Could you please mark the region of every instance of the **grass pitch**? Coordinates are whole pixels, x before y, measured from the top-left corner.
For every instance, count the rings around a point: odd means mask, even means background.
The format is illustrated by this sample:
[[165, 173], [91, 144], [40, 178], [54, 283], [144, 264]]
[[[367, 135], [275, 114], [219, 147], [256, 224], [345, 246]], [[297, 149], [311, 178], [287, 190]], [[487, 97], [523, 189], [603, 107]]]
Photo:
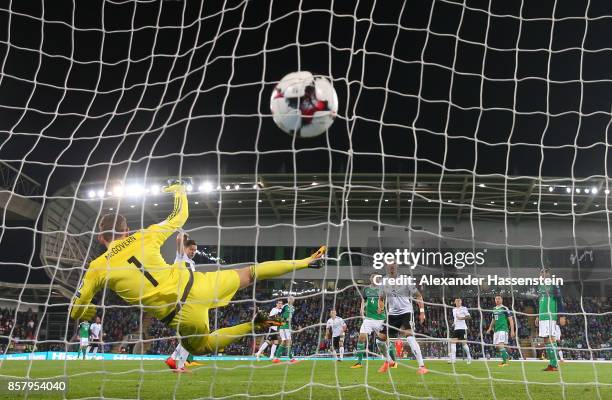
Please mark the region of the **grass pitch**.
[[444, 361], [429, 361], [427, 365], [431, 372], [423, 377], [415, 374], [415, 361], [402, 361], [399, 367], [384, 374], [377, 373], [381, 360], [369, 360], [362, 369], [350, 369], [351, 361], [339, 363], [328, 360], [310, 360], [293, 364], [272, 364], [268, 361], [206, 361], [202, 367], [192, 368], [191, 374], [174, 374], [160, 361], [3, 361], [0, 368], [0, 399], [24, 398], [25, 393], [8, 392], [7, 381], [27, 376], [34, 378], [67, 376], [68, 389], [66, 393], [30, 392], [26, 398], [138, 398], [149, 399], [240, 398], [285, 399], [403, 399], [418, 398], [451, 399], [513, 399], [551, 400], [570, 399], [612, 399], [612, 363], [563, 363], [560, 372], [544, 372], [545, 362], [512, 362], [508, 367], [500, 368], [496, 362], [473, 362], [471, 366], [459, 361], [454, 368]]

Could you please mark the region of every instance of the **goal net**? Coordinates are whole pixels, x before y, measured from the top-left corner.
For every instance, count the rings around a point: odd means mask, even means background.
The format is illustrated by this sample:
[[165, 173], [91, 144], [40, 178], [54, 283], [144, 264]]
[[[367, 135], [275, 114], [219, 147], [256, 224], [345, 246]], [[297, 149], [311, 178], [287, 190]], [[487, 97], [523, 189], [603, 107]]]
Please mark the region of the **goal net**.
[[[0, 1], [0, 380], [3, 390], [37, 391], [35, 384], [48, 383], [69, 398], [477, 398], [612, 398], [612, 309], [612, 245], [610, 221], [608, 154], [612, 104], [611, 51], [607, 38], [612, 9], [606, 1], [323, 1], [150, 1], [28, 2]], [[142, 272], [139, 282], [112, 283], [103, 272], [95, 285], [83, 281], [91, 262], [107, 252], [100, 218], [110, 214], [115, 233], [142, 234], [152, 225], [175, 217], [188, 207], [189, 217], [166, 233], [159, 253], [178, 275], [195, 279], [190, 293], [183, 282], [174, 293], [162, 292], [159, 271], [133, 257], [122, 269]], [[339, 97], [338, 116], [329, 131], [305, 140], [282, 132], [271, 118], [270, 97], [279, 79], [297, 70], [329, 77]], [[245, 268], [269, 260], [304, 260], [324, 244], [328, 250], [319, 267], [245, 273]], [[216, 336], [210, 332], [246, 325], [277, 308], [284, 324], [282, 336], [257, 324]], [[203, 306], [198, 318], [186, 317], [185, 304], [197, 304], [197, 293], [214, 297], [220, 307]], [[70, 315], [85, 286], [92, 291], [96, 311]], [[186, 205], [162, 190], [168, 179], [185, 179]], [[222, 346], [176, 348], [182, 339], [223, 342]], [[174, 322], [182, 318], [199, 327], [184, 334]], [[189, 272], [189, 262], [173, 264], [177, 251], [193, 261], [196, 273]], [[142, 297], [125, 301], [132, 287], [141, 287]], [[129, 240], [108, 246], [118, 253], [130, 245]], [[345, 321], [336, 333], [331, 310]], [[158, 308], [177, 311], [167, 320]], [[226, 289], [227, 306], [216, 295]], [[215, 274], [240, 269], [240, 275]]]

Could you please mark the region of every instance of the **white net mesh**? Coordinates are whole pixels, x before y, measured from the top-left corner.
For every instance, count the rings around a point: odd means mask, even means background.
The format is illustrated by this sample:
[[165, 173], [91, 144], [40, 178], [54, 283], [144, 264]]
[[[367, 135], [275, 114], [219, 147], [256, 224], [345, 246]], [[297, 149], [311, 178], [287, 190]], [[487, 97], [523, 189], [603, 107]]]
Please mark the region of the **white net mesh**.
[[[608, 28], [612, 17], [612, 6], [606, 1], [481, 2], [441, 0], [413, 2], [171, 1], [20, 2], [0, 1], [0, 201], [2, 220], [0, 235], [0, 376], [5, 387], [12, 379], [58, 379], [69, 383], [67, 397], [164, 398], [171, 397], [405, 398], [612, 398], [611, 343], [612, 244], [609, 218], [608, 139], [612, 106]], [[254, 359], [267, 333], [255, 331], [203, 359], [192, 377], [168, 375], [162, 361], [177, 348], [177, 331], [105, 287], [94, 297], [103, 330], [91, 364], [74, 363], [79, 347], [78, 324], [69, 317], [69, 306], [90, 262], [104, 252], [96, 223], [103, 214], [124, 215], [133, 231], [163, 220], [173, 209], [172, 197], [159, 191], [168, 177], [194, 177], [188, 194], [190, 214], [184, 229], [197, 244], [197, 272], [222, 271], [268, 260], [303, 259], [322, 244], [330, 247], [324, 269], [295, 271], [238, 291], [228, 306], [209, 310], [210, 331], [250, 321], [256, 308], [270, 311], [276, 300], [296, 296], [292, 350], [302, 364], [271, 367]], [[416, 337], [430, 374], [418, 377], [413, 344], [398, 348], [399, 369], [378, 375], [380, 349], [369, 335], [365, 371], [348, 369], [359, 356], [360, 306], [376, 253], [396, 251], [452, 253], [454, 262], [420, 260], [416, 268], [400, 267], [400, 274], [438, 278], [484, 278], [481, 285], [418, 284], [425, 301], [425, 322], [414, 315]], [[289, 72], [304, 70], [330, 77], [341, 101], [338, 116], [329, 132], [306, 141], [284, 134], [271, 121], [268, 98], [277, 81]], [[537, 286], [489, 283], [488, 277], [537, 278], [543, 265], [565, 280], [561, 290], [566, 321], [557, 344], [568, 362], [551, 375], [541, 373], [547, 338], [540, 338]], [[513, 315], [517, 333], [509, 342], [510, 367], [499, 369], [493, 336], [487, 333], [498, 293]], [[463, 363], [465, 349], [457, 343], [457, 363], [447, 365], [457, 327], [452, 314], [454, 298], [462, 298], [472, 317], [467, 323], [467, 340], [473, 364]], [[347, 363], [335, 365], [326, 326], [332, 307], [348, 323], [343, 347]], [[457, 254], [483, 252], [485, 263], [458, 267]], [[161, 251], [167, 261], [174, 259], [175, 241], [170, 239]], [[260, 357], [271, 358], [272, 340]]]

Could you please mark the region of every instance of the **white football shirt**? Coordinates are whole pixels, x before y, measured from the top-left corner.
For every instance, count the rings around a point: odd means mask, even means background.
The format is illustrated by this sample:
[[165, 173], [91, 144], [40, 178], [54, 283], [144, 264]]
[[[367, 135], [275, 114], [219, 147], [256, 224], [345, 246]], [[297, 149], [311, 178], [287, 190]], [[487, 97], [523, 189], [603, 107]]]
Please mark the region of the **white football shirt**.
[[101, 324], [96, 323], [92, 323], [90, 327], [90, 332], [92, 339], [99, 339], [101, 330], [102, 329]]
[[[276, 307], [275, 307], [270, 311], [269, 316], [272, 317], [278, 314], [282, 311], [282, 306], [280, 309]], [[274, 331], [276, 331], [278, 330], [278, 326], [271, 326], [270, 329]]]
[[177, 252], [176, 254], [175, 263], [182, 261], [184, 261], [188, 267], [189, 268], [193, 271], [195, 272], [195, 262], [185, 254], [180, 254]]
[[347, 325], [341, 317], [336, 316], [335, 318], [329, 318], [327, 322], [327, 328], [331, 328], [332, 332], [332, 337], [336, 337], [341, 336], [344, 331], [344, 329], [343, 328]]
[[413, 312], [413, 306], [412, 302], [415, 295], [418, 291], [414, 285], [385, 285], [382, 292], [386, 295], [386, 299], [388, 315], [400, 315]]
[[454, 329], [457, 330], [462, 329], [467, 330], [467, 327], [466, 320], [459, 320], [458, 317], [465, 317], [470, 315], [468, 310], [466, 307], [462, 306], [461, 307], [457, 307], [453, 308], [454, 325]]

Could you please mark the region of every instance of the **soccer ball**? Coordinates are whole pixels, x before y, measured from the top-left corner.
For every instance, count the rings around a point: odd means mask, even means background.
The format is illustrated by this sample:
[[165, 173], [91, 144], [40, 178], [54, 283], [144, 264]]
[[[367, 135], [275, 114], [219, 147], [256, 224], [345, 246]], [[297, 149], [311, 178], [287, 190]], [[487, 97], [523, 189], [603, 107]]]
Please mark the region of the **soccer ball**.
[[274, 121], [279, 128], [289, 134], [304, 138], [309, 138], [317, 136], [323, 133], [332, 125], [338, 109], [338, 97], [330, 80], [323, 76], [314, 75], [306, 71], [291, 73], [282, 78], [273, 90], [270, 101], [270, 106]]

